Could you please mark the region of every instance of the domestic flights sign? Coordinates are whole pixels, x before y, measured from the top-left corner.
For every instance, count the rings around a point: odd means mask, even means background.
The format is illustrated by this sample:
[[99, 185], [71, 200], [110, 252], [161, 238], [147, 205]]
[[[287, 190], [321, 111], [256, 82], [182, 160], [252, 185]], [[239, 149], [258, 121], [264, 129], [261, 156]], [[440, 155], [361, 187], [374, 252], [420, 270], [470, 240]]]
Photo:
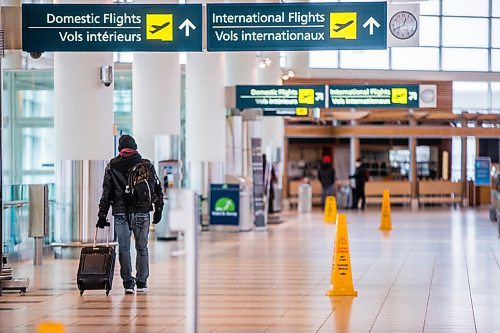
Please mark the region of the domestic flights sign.
[[164, 4], [133, 5], [61, 4], [56, 5], [46, 4], [22, 4], [23, 28], [23, 50], [28, 52], [65, 51], [151, 51], [163, 52], [184, 51], [202, 51], [202, 5], [198, 4], [182, 5]]
[[326, 95], [326, 85], [312, 85], [308, 86], [304, 85], [299, 86], [291, 85], [282, 86], [278, 85], [260, 85], [256, 86], [246, 85], [240, 85], [236, 87], [236, 108], [241, 109], [255, 108], [270, 109], [295, 109], [295, 115], [304, 115], [304, 110], [300, 108], [325, 108], [327, 100]]
[[252, 4], [248, 3], [222, 4], [207, 4], [207, 51], [244, 51], [289, 50], [308, 50], [349, 49], [353, 50], [372, 49], [387, 49], [387, 2], [359, 2], [357, 3], [265, 3]]
[[412, 108], [419, 108], [419, 85], [329, 85], [329, 108], [382, 108], [389, 107]]

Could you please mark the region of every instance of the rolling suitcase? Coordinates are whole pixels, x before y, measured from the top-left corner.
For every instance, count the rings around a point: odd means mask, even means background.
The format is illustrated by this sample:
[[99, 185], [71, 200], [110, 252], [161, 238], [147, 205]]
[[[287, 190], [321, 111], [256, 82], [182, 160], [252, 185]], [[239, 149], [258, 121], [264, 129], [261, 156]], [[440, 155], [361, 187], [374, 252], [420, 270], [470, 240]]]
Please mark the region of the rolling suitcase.
[[352, 194], [352, 190], [350, 186], [342, 186], [337, 193], [337, 203], [339, 208], [342, 209], [347, 209], [351, 208], [353, 199]]
[[96, 229], [93, 246], [82, 248], [77, 276], [77, 284], [82, 296], [85, 290], [105, 290], [107, 296], [112, 288], [115, 262], [115, 249], [109, 246], [109, 230], [107, 234], [107, 241], [106, 246], [96, 246], [97, 228]]

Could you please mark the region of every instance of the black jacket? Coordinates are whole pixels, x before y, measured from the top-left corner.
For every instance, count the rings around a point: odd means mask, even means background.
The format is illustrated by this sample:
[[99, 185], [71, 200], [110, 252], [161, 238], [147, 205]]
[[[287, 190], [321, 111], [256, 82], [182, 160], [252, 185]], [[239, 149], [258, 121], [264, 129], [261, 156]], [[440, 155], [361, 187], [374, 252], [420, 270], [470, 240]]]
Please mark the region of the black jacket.
[[[128, 170], [133, 166], [142, 160], [141, 155], [137, 154], [129, 157], [118, 156], [112, 159], [108, 164], [106, 168], [103, 183], [103, 190], [99, 206], [99, 217], [106, 217], [110, 206], [112, 207], [112, 214], [114, 215], [122, 213], [143, 213], [152, 211], [153, 209], [152, 205], [144, 206], [126, 206], [125, 201], [125, 190], [128, 180]], [[163, 195], [159, 192], [158, 195], [153, 198], [154, 200], [155, 211], [161, 211], [163, 207]], [[154, 166], [151, 164], [152, 173], [155, 174]]]
[[318, 171], [318, 178], [323, 187], [325, 187], [333, 185], [335, 181], [335, 170], [332, 166], [331, 164], [327, 164], [323, 163]]
[[369, 171], [365, 163], [363, 163], [358, 167], [356, 168], [355, 172], [356, 173], [348, 178], [355, 178], [356, 188], [359, 191], [364, 191], [365, 184], [369, 179]]

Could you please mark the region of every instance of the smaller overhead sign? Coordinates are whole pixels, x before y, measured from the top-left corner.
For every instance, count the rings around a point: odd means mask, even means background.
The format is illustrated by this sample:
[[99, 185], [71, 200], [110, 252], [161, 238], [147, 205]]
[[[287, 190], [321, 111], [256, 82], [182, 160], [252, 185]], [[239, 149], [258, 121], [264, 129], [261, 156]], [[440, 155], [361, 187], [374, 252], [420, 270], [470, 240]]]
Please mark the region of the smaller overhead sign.
[[[326, 97], [326, 85], [311, 85], [305, 86], [289, 85], [285, 86], [273, 85], [252, 86], [246, 85], [236, 86], [236, 108], [241, 109], [257, 108], [268, 109], [285, 109], [308, 108], [325, 108], [327, 100]], [[304, 113], [303, 110], [299, 110], [300, 115]]]
[[329, 108], [385, 108], [389, 107], [410, 108], [419, 108], [419, 85], [329, 85]]

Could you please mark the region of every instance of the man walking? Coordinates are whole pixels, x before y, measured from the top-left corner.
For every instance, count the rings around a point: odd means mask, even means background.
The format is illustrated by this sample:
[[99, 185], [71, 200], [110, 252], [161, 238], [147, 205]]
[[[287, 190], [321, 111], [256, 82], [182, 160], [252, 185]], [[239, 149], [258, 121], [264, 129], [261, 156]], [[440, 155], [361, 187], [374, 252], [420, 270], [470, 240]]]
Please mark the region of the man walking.
[[[137, 285], [137, 292], [146, 292], [149, 273], [148, 240], [150, 221], [150, 213], [154, 206], [153, 224], [160, 222], [163, 205], [163, 196], [161, 186], [153, 166], [149, 160], [143, 159], [137, 150], [137, 145], [133, 137], [124, 134], [119, 140], [119, 155], [111, 160], [108, 164], [105, 171], [102, 196], [100, 200], [97, 227], [102, 228], [111, 225], [107, 221], [107, 216], [110, 205], [114, 219], [115, 232], [119, 245], [119, 251], [120, 273], [126, 294], [134, 294]], [[132, 270], [130, 250], [131, 236], [133, 232], [137, 254], [136, 261], [136, 279], [132, 275]]]
[[365, 184], [369, 179], [369, 172], [367, 167], [365, 163], [363, 163], [361, 159], [357, 159], [356, 163], [356, 167], [355, 174], [349, 177], [355, 179], [355, 187], [353, 204], [352, 209], [358, 209], [359, 202], [361, 199], [361, 209], [364, 210], [366, 205], [365, 190]]

